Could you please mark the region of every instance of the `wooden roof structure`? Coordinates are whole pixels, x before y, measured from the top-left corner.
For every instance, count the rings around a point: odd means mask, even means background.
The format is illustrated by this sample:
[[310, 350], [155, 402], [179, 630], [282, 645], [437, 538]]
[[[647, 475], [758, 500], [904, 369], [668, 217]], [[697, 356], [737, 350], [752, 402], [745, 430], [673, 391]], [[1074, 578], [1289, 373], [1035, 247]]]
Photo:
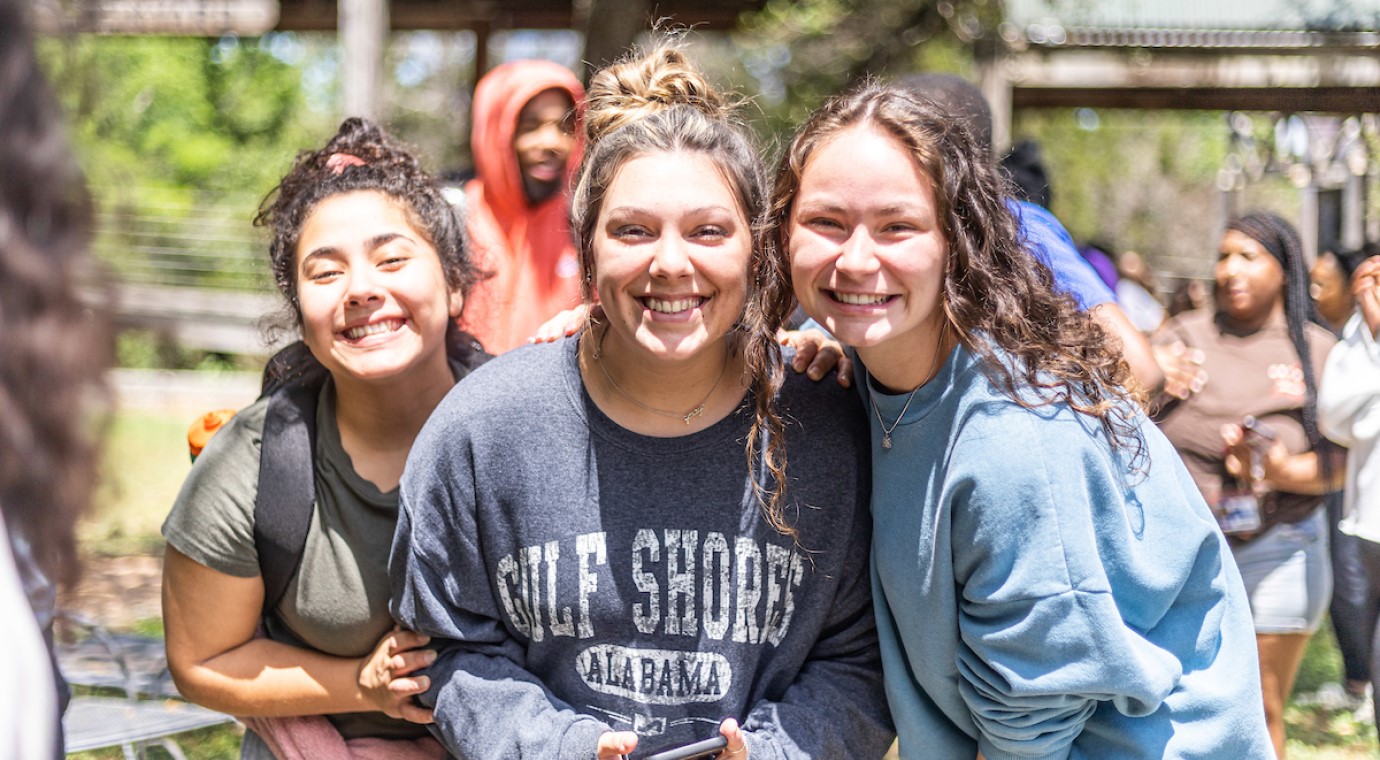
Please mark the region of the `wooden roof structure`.
[[[390, 25], [394, 30], [577, 29], [582, 27], [590, 5], [589, 0], [391, 0], [389, 10]], [[650, 5], [654, 16], [672, 18], [676, 23], [714, 29], [732, 28], [743, 11], [760, 9], [766, 0], [658, 0]], [[276, 28], [281, 31], [327, 31], [337, 29], [337, 0], [279, 0], [279, 19]]]

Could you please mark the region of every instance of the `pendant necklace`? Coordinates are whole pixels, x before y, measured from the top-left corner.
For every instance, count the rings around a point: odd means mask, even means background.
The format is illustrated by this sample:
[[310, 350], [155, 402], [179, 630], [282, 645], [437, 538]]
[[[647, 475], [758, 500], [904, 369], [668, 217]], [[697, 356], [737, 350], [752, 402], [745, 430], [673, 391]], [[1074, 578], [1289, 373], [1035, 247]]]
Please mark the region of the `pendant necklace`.
[[[948, 323], [946, 319], [941, 329], [940, 340], [936, 346], [934, 359], [927, 378], [923, 382], [910, 392], [900, 413], [889, 428], [884, 422], [874, 398], [871, 405], [879, 425], [883, 429], [882, 446], [883, 450], [890, 450], [893, 444], [891, 434], [899, 425], [919, 389], [932, 379], [936, 375], [939, 365], [939, 359], [947, 354], [943, 350], [944, 339], [947, 333]], [[871, 374], [867, 373], [869, 381], [869, 393], [871, 393]]]
[[619, 386], [607, 369], [602, 359], [602, 344], [607, 333], [606, 329], [600, 336], [599, 340], [592, 350], [593, 358], [600, 368], [605, 378], [614, 390], [636, 406], [647, 411], [663, 416], [681, 419], [688, 426], [694, 418], [701, 416], [704, 412], [707, 402], [720, 385], [726, 373], [728, 364], [728, 344], [725, 340], [723, 366], [719, 375], [715, 382], [703, 399], [687, 413], [682, 413], [660, 409], [643, 403]]

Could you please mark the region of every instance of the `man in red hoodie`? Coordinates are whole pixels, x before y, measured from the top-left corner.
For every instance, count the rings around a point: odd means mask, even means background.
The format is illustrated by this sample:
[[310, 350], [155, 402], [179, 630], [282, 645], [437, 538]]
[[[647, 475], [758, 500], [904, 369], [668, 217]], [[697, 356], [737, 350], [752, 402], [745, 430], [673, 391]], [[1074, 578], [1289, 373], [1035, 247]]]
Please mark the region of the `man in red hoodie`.
[[579, 270], [573, 238], [568, 223], [568, 185], [580, 162], [582, 143], [579, 123], [583, 113], [584, 89], [570, 70], [549, 61], [525, 60], [499, 65], [480, 80], [474, 96], [471, 149], [478, 177], [465, 184], [465, 207], [479, 267], [490, 276], [476, 284], [465, 307], [461, 326], [476, 336], [487, 351], [496, 355], [524, 343], [546, 320], [579, 303]]

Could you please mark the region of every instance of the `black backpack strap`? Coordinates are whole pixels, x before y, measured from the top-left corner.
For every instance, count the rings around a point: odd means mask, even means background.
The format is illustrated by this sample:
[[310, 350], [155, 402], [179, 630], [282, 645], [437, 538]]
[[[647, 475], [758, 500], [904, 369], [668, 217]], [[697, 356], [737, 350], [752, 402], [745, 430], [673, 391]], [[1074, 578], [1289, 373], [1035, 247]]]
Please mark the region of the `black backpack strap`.
[[321, 386], [292, 384], [281, 387], [270, 396], [263, 432], [257, 497], [255, 505], [255, 523], [254, 536], [264, 588], [263, 613], [269, 614], [285, 595], [289, 583], [300, 565], [314, 509], [314, 457], [316, 437], [316, 408]]

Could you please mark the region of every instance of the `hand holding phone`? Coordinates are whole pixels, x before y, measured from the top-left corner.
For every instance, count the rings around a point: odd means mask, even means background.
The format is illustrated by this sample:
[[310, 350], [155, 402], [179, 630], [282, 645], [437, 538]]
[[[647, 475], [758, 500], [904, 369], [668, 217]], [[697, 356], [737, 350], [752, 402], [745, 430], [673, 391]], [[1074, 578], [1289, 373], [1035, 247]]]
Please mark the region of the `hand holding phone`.
[[700, 760], [714, 757], [727, 746], [727, 738], [721, 735], [712, 738], [664, 751], [648, 756], [643, 760]]

